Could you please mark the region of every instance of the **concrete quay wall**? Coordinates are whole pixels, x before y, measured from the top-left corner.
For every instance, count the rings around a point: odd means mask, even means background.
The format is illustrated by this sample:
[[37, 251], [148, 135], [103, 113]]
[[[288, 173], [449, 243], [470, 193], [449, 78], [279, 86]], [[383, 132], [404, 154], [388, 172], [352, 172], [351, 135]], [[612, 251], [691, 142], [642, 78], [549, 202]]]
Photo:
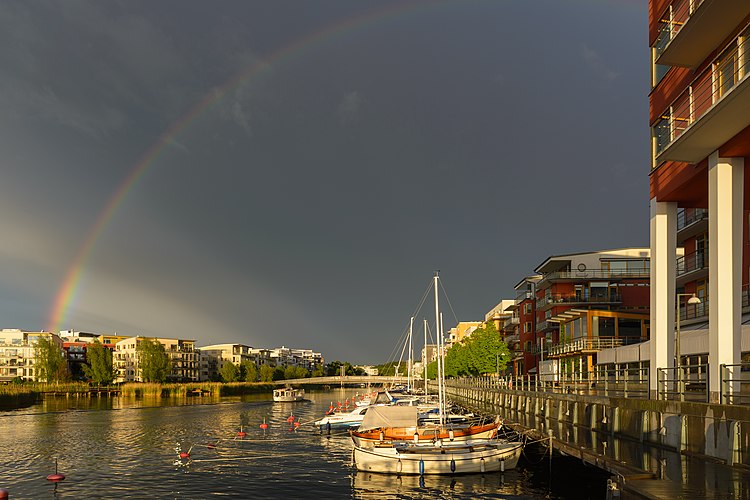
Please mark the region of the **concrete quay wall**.
[[750, 406], [726, 405], [660, 400], [521, 390], [498, 387], [492, 378], [450, 379], [446, 385], [447, 396], [457, 403], [482, 412], [498, 414], [518, 423], [524, 428], [546, 434], [552, 428], [572, 428], [572, 432], [556, 432], [556, 438], [565, 440], [568, 435], [572, 445], [582, 446], [575, 442], [580, 431], [586, 431], [613, 436], [656, 447], [662, 447], [681, 454], [700, 456], [731, 466], [750, 468]]

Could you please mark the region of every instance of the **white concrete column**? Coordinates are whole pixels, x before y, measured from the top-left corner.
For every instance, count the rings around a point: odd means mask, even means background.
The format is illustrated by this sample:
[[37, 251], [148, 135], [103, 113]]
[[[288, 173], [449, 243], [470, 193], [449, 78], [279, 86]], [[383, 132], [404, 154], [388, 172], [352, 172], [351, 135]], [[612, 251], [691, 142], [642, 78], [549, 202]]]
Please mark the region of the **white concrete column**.
[[[708, 247], [709, 259], [709, 378], [711, 402], [718, 402], [722, 393], [720, 364], [738, 364], [741, 359], [741, 312], [742, 260], [744, 164], [744, 158], [720, 158], [715, 151], [709, 158], [709, 243]], [[739, 367], [729, 369], [729, 378], [739, 377]], [[732, 385], [739, 390], [739, 384], [730, 384], [729, 391], [733, 390]]]
[[[676, 202], [658, 202], [655, 198], [650, 201], [650, 347], [650, 368], [649, 373], [651, 398], [657, 398], [659, 389], [667, 389], [663, 382], [659, 387], [658, 368], [672, 368], [674, 355], [675, 307], [676, 251], [676, 221], [677, 206]], [[671, 373], [668, 378], [674, 378]]]

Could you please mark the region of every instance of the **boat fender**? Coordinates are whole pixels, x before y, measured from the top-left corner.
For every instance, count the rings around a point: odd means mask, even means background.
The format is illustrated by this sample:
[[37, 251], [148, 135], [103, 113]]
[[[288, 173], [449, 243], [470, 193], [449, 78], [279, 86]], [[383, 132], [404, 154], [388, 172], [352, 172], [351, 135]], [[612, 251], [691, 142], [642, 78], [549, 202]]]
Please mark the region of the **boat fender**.
[[502, 459], [500, 461], [500, 470], [501, 472], [505, 472], [505, 461], [506, 460]]
[[480, 460], [480, 472], [484, 473], [486, 469], [485, 461], [483, 457]]
[[379, 439], [382, 443], [384, 440], [384, 432], [382, 431], [380, 431], [379, 435]]
[[419, 472], [420, 476], [424, 475], [425, 469], [425, 467], [424, 460], [420, 458], [419, 465]]
[[415, 431], [414, 435], [413, 436], [413, 440], [415, 444], [418, 443], [419, 439], [419, 435], [418, 432]]
[[401, 459], [399, 459], [397, 463], [397, 473], [401, 474], [403, 465]]
[[450, 462], [450, 469], [452, 473], [455, 473], [456, 469], [456, 464], [454, 459], [452, 458]]
[[449, 440], [452, 442], [454, 439], [454, 432], [451, 428], [451, 430], [449, 430]]

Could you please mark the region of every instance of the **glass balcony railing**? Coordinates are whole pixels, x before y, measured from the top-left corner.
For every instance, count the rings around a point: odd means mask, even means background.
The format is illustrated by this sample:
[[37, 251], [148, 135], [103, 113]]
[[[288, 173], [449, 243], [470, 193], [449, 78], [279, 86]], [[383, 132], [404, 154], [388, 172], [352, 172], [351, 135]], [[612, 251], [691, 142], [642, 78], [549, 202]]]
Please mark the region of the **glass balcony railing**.
[[653, 134], [657, 156], [664, 151], [694, 123], [704, 116], [714, 105], [720, 101], [741, 81], [747, 77], [748, 62], [750, 55], [747, 51], [748, 43], [748, 29], [734, 43], [701, 72], [685, 90], [673, 102], [653, 127]]
[[656, 58], [660, 55], [670, 42], [674, 39], [693, 13], [703, 2], [703, 0], [679, 0], [671, 4], [658, 24], [658, 34], [656, 42], [654, 46], [656, 50]]
[[618, 293], [610, 293], [605, 295], [573, 294], [550, 294], [536, 301], [536, 308], [542, 308], [548, 305], [562, 305], [566, 304], [583, 303], [587, 304], [592, 303], [618, 303], [622, 301], [622, 295]]
[[624, 339], [620, 338], [604, 337], [598, 337], [594, 338], [582, 338], [554, 345], [549, 348], [549, 355], [553, 356], [584, 351], [600, 350], [624, 345]]

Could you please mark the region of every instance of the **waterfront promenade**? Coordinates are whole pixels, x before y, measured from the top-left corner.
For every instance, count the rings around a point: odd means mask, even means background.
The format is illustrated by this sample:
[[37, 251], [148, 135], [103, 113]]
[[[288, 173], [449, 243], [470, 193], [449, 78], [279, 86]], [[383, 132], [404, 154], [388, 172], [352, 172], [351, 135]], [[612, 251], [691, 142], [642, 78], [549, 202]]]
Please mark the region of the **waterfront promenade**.
[[750, 407], [742, 405], [723, 405], [688, 401], [647, 399], [623, 392], [621, 388], [596, 389], [588, 385], [546, 385], [530, 379], [523, 385], [495, 377], [451, 379], [447, 383], [448, 396], [458, 403], [478, 411], [501, 414], [508, 425], [537, 439], [551, 436], [553, 446], [562, 453], [579, 458], [584, 462], [611, 472], [617, 487], [626, 498], [750, 498]]

